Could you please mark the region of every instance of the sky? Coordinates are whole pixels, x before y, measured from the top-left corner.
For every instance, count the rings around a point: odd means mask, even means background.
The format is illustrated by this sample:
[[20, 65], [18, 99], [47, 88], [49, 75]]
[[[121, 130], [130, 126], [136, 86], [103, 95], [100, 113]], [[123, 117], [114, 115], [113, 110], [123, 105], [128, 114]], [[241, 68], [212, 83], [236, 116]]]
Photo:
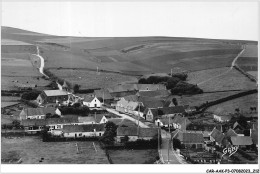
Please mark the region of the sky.
[[64, 36], [69, 36], [103, 37], [108, 36], [112, 37], [129, 36], [162, 36], [185, 37], [224, 39], [253, 40], [258, 40], [258, 20], [258, 6], [257, 2], [241, 2], [175, 2], [149, 2], [145, 1], [141, 2], [86, 2], [79, 1], [75, 2], [70, 1], [42, 2], [35, 2], [31, 1], [25, 2], [4, 1], [2, 4], [2, 21], [2, 26], [9, 26], [33, 31], [43, 33]]

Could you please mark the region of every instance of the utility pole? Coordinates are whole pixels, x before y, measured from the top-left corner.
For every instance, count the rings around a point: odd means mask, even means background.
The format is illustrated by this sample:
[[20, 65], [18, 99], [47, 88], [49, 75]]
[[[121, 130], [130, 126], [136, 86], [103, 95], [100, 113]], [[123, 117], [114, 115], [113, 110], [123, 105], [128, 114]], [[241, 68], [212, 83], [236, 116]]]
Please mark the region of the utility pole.
[[137, 135], [139, 139], [139, 126], [140, 112], [140, 102], [138, 100], [138, 107], [139, 105], [138, 114], [138, 122]]
[[[170, 143], [170, 139], [172, 138], [169, 137], [168, 151], [168, 165], [169, 163], [169, 155]], [[170, 116], [168, 116], [168, 121], [169, 133], [170, 135]]]
[[103, 89], [103, 106], [104, 104], [104, 87]]

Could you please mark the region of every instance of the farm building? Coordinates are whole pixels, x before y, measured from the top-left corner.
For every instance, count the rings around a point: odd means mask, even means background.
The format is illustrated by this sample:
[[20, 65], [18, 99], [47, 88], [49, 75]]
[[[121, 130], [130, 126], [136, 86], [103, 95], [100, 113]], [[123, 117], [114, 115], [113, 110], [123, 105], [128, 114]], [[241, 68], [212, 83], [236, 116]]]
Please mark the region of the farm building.
[[88, 106], [90, 108], [99, 108], [101, 107], [101, 103], [99, 99], [95, 96], [87, 95], [82, 95], [80, 96], [83, 101], [83, 105]]
[[42, 104], [54, 103], [68, 101], [69, 97], [67, 92], [66, 91], [58, 90], [45, 90], [37, 97], [36, 101], [41, 105]]
[[134, 114], [134, 110], [135, 111], [139, 108], [138, 105], [139, 107], [139, 102], [129, 101], [128, 101], [123, 98], [122, 98], [117, 102], [116, 106], [116, 110], [120, 112], [125, 113]]
[[170, 94], [171, 93], [167, 90], [157, 90], [155, 91], [141, 91], [137, 92], [137, 94], [135, 95], [142, 97], [146, 97], [161, 98], [165, 98], [169, 96]]
[[[201, 133], [196, 133], [184, 132], [180, 131], [176, 130], [176, 132], [177, 133], [172, 132], [174, 133], [172, 134], [176, 134], [174, 138], [179, 139], [181, 143], [182, 144], [186, 147], [191, 148], [203, 148], [204, 146], [204, 141], [203, 134]], [[177, 132], [178, 131], [178, 134]]]
[[60, 136], [68, 138], [77, 138], [94, 137], [100, 137], [104, 134], [105, 128], [104, 124], [89, 124], [87, 125], [64, 125], [62, 129], [58, 130], [55, 130], [51, 132], [53, 135]]
[[216, 145], [221, 146], [223, 145], [223, 141], [225, 137], [225, 136], [222, 132], [215, 128], [214, 128], [210, 134], [210, 139], [211, 141], [216, 143]]
[[62, 118], [52, 118], [46, 119], [46, 124], [49, 128], [49, 132], [50, 131], [58, 129], [62, 129], [64, 125], [75, 125], [79, 124], [78, 118], [77, 117], [73, 118], [75, 117], [71, 117], [67, 118], [66, 117]]
[[117, 130], [117, 134], [116, 141], [119, 143], [125, 142], [126, 141], [126, 137], [128, 137], [128, 141], [135, 141], [139, 139], [146, 140], [150, 140], [156, 138], [157, 138], [158, 134], [158, 128], [139, 128], [139, 135], [138, 132], [138, 128], [136, 127], [118, 127]]
[[137, 90], [137, 88], [135, 84], [121, 84], [114, 86], [110, 88], [107, 88], [107, 89], [111, 95], [111, 96], [115, 98], [116, 96], [116, 98], [119, 97], [123, 97], [128, 95], [132, 95], [136, 94]]
[[61, 113], [59, 109], [58, 108], [48, 107], [45, 107], [41, 108], [26, 108], [25, 110], [25, 108], [21, 111], [19, 115], [20, 119], [20, 120], [27, 119], [45, 119], [46, 117], [46, 115], [50, 114], [51, 116], [55, 114], [59, 115], [60, 117], [61, 115]]
[[167, 117], [171, 116], [169, 117], [174, 117], [178, 115], [183, 116], [183, 115], [185, 112], [185, 106], [176, 106], [172, 107], [166, 107], [154, 109], [149, 109], [151, 108], [146, 109], [144, 112], [146, 120], [150, 121], [154, 121], [157, 118]]
[[21, 124], [24, 128], [25, 132], [30, 133], [36, 133], [42, 131], [46, 125], [47, 121], [46, 123], [46, 120], [42, 119], [27, 119], [25, 120], [21, 120]]

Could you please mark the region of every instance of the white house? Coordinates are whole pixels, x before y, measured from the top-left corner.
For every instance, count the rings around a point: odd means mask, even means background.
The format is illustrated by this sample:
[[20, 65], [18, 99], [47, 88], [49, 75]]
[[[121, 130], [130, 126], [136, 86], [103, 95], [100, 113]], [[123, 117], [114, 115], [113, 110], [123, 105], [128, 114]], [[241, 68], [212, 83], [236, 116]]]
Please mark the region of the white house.
[[77, 117], [73, 118], [72, 116], [72, 118], [68, 118], [64, 117], [65, 118], [54, 118], [46, 119], [46, 126], [50, 127], [49, 128], [49, 131], [55, 130], [59, 130], [63, 128], [64, 125], [78, 125], [79, 123], [78, 119]]
[[29, 119], [45, 119], [47, 114], [53, 115], [56, 114], [60, 116], [61, 116], [61, 113], [59, 109], [58, 108], [50, 107], [45, 107], [41, 108], [26, 108], [26, 109], [24, 108], [19, 115], [20, 119], [20, 120]]
[[104, 124], [90, 124], [86, 125], [64, 125], [62, 129], [57, 131], [58, 130], [55, 130], [51, 132], [53, 136], [54, 135], [69, 138], [75, 138], [96, 137], [101, 137], [104, 133], [105, 129]]
[[101, 103], [97, 97], [95, 96], [84, 95], [83, 98], [83, 105], [88, 106], [90, 108], [97, 108], [101, 107]]

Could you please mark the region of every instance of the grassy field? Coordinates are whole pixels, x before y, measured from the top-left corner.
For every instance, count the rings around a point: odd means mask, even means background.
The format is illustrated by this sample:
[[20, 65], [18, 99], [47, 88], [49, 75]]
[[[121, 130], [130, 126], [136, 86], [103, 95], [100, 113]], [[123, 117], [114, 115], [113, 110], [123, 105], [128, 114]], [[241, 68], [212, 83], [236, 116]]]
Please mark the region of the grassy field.
[[152, 149], [148, 150], [108, 150], [108, 152], [114, 164], [153, 164], [156, 160], [156, 156], [158, 156], [158, 151], [155, 149]]
[[245, 112], [249, 113], [250, 111], [250, 107], [257, 107], [258, 105], [258, 99], [257, 94], [253, 94], [246, 96], [229, 101], [213, 106], [207, 109], [207, 111], [212, 112], [213, 112], [220, 108], [224, 111], [222, 112], [230, 113], [234, 113], [236, 108], [239, 108], [241, 112]]
[[1, 79], [2, 77], [1, 84], [1, 88], [4, 90], [15, 89], [14, 87], [16, 82], [18, 81], [18, 83], [26, 84], [27, 82], [31, 84], [36, 84], [39, 86], [44, 86], [48, 84], [49, 82], [45, 80], [40, 78], [43, 75], [41, 75], [36, 67], [31, 64], [36, 62], [34, 61], [32, 62], [28, 53], [4, 53], [6, 54], [2, 54], [1, 61]]
[[[18, 159], [22, 158], [22, 164], [108, 164], [108, 161], [104, 151], [99, 147], [98, 143], [95, 143], [97, 149], [96, 153], [92, 143], [94, 142], [78, 142], [82, 153], [78, 154], [76, 149], [75, 142], [42, 142], [41, 137], [24, 137], [20, 138], [16, 138], [12, 139], [2, 138], [1, 141], [1, 159], [2, 163], [11, 159]], [[42, 160], [40, 159], [45, 158]]]
[[113, 86], [119, 83], [121, 83], [127, 81], [133, 81], [137, 82], [137, 78], [133, 76], [121, 75], [122, 74], [113, 73], [101, 72], [98, 74], [94, 71], [89, 71], [78, 69], [72, 70], [74, 69], [51, 69], [50, 71], [59, 77], [60, 77], [72, 83], [73, 84], [78, 84], [82, 86], [80, 87], [85, 89], [100, 88], [105, 88]]
[[204, 83], [197, 85], [206, 92], [212, 91], [216, 91], [235, 90], [245, 90], [256, 89], [257, 87], [255, 83], [255, 82], [250, 81], [249, 79], [238, 71], [234, 69], [227, 73], [212, 79]]
[[175, 96], [173, 95], [168, 98], [168, 100], [169, 100], [174, 97], [177, 99], [179, 105], [183, 105], [198, 106], [206, 102], [207, 101], [212, 101], [225, 97], [239, 93], [239, 91], [227, 91], [229, 92], [224, 92], [206, 93], [194, 95], [184, 95], [180, 97], [181, 96]]

